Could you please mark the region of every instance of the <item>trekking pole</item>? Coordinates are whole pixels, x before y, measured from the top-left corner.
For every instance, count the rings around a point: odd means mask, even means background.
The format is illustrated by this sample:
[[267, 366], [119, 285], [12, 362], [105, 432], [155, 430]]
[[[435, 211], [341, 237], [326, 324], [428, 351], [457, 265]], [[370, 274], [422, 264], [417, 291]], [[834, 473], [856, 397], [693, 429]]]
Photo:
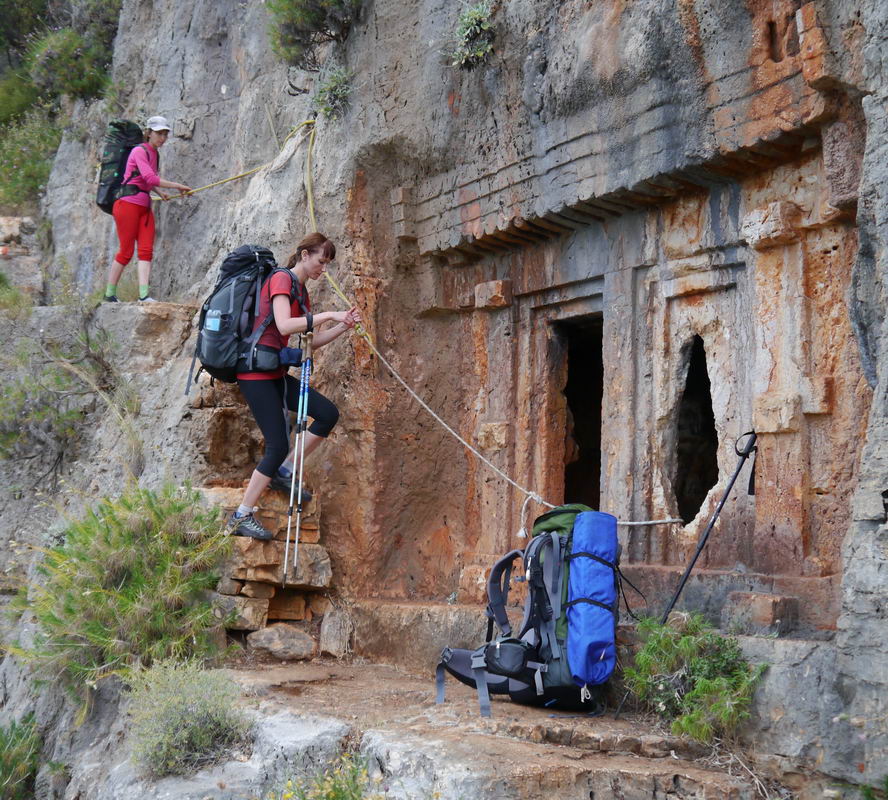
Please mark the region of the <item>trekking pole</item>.
[[[734, 447], [739, 459], [737, 466], [703, 534], [700, 538], [695, 552], [682, 577], [673, 597], [661, 617], [659, 625], [664, 625], [678, 600], [702, 551], [705, 546], [716, 521], [746, 461], [756, 449], [757, 434], [753, 431], [742, 434], [736, 441]], [[628, 690], [624, 695], [615, 713], [615, 718], [617, 718], [629, 694]], [[745, 446], [741, 449], [737, 446], [744, 436], [748, 436]]]
[[[294, 466], [291, 476], [291, 483], [288, 510], [288, 519], [282, 578], [282, 586], [286, 584], [292, 518], [296, 488], [296, 474], [295, 453], [304, 435], [305, 427], [305, 421], [307, 417], [308, 387], [310, 364], [303, 350], [303, 360], [301, 366], [299, 389], [296, 418], [296, 440], [294, 444]], [[300, 469], [299, 508], [301, 513], [301, 467]], [[310, 343], [307, 350], [310, 357]]]
[[293, 551], [293, 563], [294, 577], [298, 567], [298, 549], [301, 526], [304, 463], [305, 435], [307, 424], [307, 409], [309, 389], [309, 384], [312, 366], [312, 344], [313, 334], [309, 332], [305, 334], [303, 346], [304, 388], [304, 400], [300, 427], [301, 435], [299, 446], [299, 477], [297, 501], [297, 515], [296, 528]]

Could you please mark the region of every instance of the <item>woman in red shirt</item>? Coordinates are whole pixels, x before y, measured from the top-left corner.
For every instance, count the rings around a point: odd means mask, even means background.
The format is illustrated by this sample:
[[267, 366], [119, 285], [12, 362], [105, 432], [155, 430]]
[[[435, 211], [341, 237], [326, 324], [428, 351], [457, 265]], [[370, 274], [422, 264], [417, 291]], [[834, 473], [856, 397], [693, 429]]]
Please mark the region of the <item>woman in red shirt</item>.
[[104, 301], [118, 302], [116, 295], [117, 285], [123, 270], [131, 259], [135, 248], [138, 243], [138, 266], [139, 298], [140, 302], [155, 302], [149, 294], [149, 281], [155, 235], [155, 220], [151, 205], [151, 192], [156, 191], [164, 201], [169, 197], [157, 188], [172, 188], [184, 193], [192, 191], [188, 186], [161, 178], [158, 174], [158, 151], [166, 142], [170, 129], [166, 119], [160, 116], [154, 116], [148, 119], [144, 143], [133, 148], [128, 157], [121, 186], [112, 210], [120, 246], [109, 269]]
[[[273, 310], [274, 318], [257, 343], [278, 349], [286, 346], [291, 334], [313, 331], [313, 349], [317, 350], [353, 328], [362, 319], [358, 309], [312, 313], [306, 285], [308, 280], [317, 280], [335, 256], [335, 245], [324, 235], [316, 232], [304, 237], [289, 260], [286, 270], [273, 273], [262, 287], [257, 325]], [[268, 372], [237, 373], [238, 384], [265, 439], [265, 453], [251, 477], [241, 504], [231, 517], [230, 533], [261, 539], [272, 539], [273, 533], [263, 528], [253, 515], [260, 496], [269, 485], [276, 489], [290, 491], [294, 455], [290, 452], [286, 417], [283, 408], [296, 412], [299, 393], [299, 381], [287, 373], [286, 367]], [[307, 414], [314, 419], [305, 434], [305, 456], [314, 451], [329, 434], [340, 416], [335, 404], [314, 389], [309, 387]], [[322, 324], [333, 321], [338, 324], [321, 329]], [[307, 495], [303, 488], [303, 501]]]

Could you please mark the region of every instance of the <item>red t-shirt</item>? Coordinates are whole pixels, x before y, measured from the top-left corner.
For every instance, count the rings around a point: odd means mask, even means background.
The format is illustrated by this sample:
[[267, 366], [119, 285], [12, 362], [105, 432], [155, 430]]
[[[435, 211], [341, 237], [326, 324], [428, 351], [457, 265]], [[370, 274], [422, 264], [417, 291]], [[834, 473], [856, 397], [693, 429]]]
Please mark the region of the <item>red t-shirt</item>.
[[[296, 283], [296, 292], [297, 298], [301, 291], [302, 301], [306, 309], [310, 312], [311, 306], [307, 288], [298, 284], [298, 279], [284, 271], [274, 273], [263, 285], [260, 291], [260, 299], [259, 312], [254, 320], [254, 332], [272, 309], [272, 301], [275, 296], [283, 294], [289, 296], [292, 286]], [[289, 336], [282, 335], [277, 328], [273, 318], [257, 343], [278, 349], [288, 346]], [[268, 380], [280, 378], [286, 373], [286, 368], [282, 367], [277, 370], [266, 372], [260, 372], [238, 373], [236, 377], [243, 380]], [[294, 299], [291, 304], [291, 317], [298, 317], [303, 315], [298, 299]]]

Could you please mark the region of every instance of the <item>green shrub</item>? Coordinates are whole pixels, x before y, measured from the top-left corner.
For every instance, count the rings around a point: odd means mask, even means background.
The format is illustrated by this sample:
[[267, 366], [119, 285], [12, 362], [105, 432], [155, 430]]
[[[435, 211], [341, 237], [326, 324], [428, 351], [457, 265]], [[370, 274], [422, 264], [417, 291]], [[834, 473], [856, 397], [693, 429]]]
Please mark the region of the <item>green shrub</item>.
[[52, 96], [66, 94], [78, 97], [92, 97], [101, 93], [105, 85], [108, 55], [97, 45], [91, 45], [84, 36], [72, 28], [63, 28], [50, 32], [34, 42], [27, 55], [30, 76], [35, 86]]
[[[129, 417], [137, 413], [138, 403], [128, 382], [119, 375], [110, 362], [112, 343], [106, 330], [91, 325], [94, 309], [84, 310], [76, 293], [68, 293], [72, 300], [65, 304], [65, 324], [52, 327], [52, 339], [25, 335], [12, 340], [0, 354], [0, 362], [5, 374], [4, 392], [0, 396], [0, 458], [29, 458], [38, 454], [49, 464], [59, 461], [75, 442], [79, 431], [78, 427], [99, 398], [115, 420], [121, 422], [133, 459], [137, 443], [128, 427]], [[6, 317], [20, 319], [28, 312], [27, 298], [8, 285], [0, 289], [0, 305]]]
[[236, 705], [240, 690], [224, 673], [204, 670], [195, 662], [162, 661], [143, 671], [133, 672], [129, 678], [132, 694], [128, 711], [132, 720], [131, 732], [134, 758], [144, 774], [153, 778], [189, 772], [220, 760], [230, 749], [249, 743], [251, 722]]
[[[0, 313], [12, 320], [17, 321], [27, 319], [33, 309], [33, 303], [27, 294], [12, 286], [4, 273], [0, 273]], [[0, 453], [2, 453], [2, 444], [0, 444]], [[2, 441], [2, 434], [0, 434], [0, 441]]]
[[493, 50], [493, 44], [495, 33], [491, 19], [492, 13], [492, 8], [489, 0], [483, 0], [471, 5], [465, 5], [459, 17], [456, 35], [456, 42], [451, 55], [451, 65], [470, 70], [483, 63]]
[[33, 209], [36, 205], [39, 193], [48, 178], [54, 156], [61, 140], [61, 131], [46, 107], [38, 106], [28, 111], [18, 120], [0, 128], [0, 204], [22, 211]]
[[218, 511], [205, 508], [196, 490], [166, 487], [160, 493], [132, 487], [117, 499], [102, 499], [97, 508], [65, 529], [63, 544], [46, 550], [38, 571], [44, 580], [27, 587], [15, 600], [17, 610], [31, 610], [40, 626], [32, 649], [14, 651], [32, 661], [44, 672], [61, 677], [69, 687], [80, 692], [112, 674], [128, 674], [129, 670], [167, 658], [210, 657], [218, 654], [213, 636], [218, 623], [206, 593], [217, 581], [216, 567], [228, 551], [228, 542], [219, 522]]
[[31, 80], [25, 69], [18, 68], [7, 71], [0, 79], [0, 126], [4, 126], [23, 115], [30, 108], [36, 104], [40, 96], [40, 91]]
[[0, 49], [5, 52], [10, 63], [18, 63], [25, 52], [29, 37], [44, 24], [47, 17], [47, 0], [15, 0], [2, 3], [2, 13], [0, 13]]
[[371, 791], [371, 782], [368, 775], [366, 764], [363, 760], [350, 754], [345, 754], [326, 770], [310, 778], [302, 779], [288, 779], [284, 787], [268, 794], [266, 800], [383, 800], [383, 793]]
[[31, 714], [21, 722], [13, 722], [7, 727], [0, 727], [0, 797], [4, 800], [26, 800], [32, 797], [33, 783], [39, 764], [41, 741]]
[[322, 76], [312, 100], [312, 108], [328, 119], [335, 119], [341, 117], [347, 107], [352, 90], [351, 81], [354, 77], [352, 71], [338, 67], [328, 71]]
[[326, 42], [343, 42], [361, 6], [363, 0], [267, 0], [266, 5], [271, 16], [270, 35], [273, 50], [286, 64], [317, 72], [320, 68], [318, 49]]
[[743, 656], [736, 639], [722, 636], [710, 627], [700, 615], [674, 615], [665, 626], [652, 619], [641, 620], [637, 628], [643, 644], [634, 659], [634, 666], [624, 670], [626, 686], [644, 705], [665, 720], [670, 721], [673, 733], [686, 735], [703, 742], [709, 742], [716, 736], [730, 736], [749, 714], [748, 710], [754, 689], [767, 666], [752, 667]]

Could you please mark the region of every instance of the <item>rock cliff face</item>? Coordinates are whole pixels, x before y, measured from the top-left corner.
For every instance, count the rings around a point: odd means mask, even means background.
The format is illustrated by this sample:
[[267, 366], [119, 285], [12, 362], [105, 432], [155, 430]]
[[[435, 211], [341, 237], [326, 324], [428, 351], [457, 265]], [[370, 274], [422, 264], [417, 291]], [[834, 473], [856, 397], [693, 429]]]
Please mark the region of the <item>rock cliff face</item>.
[[[751, 428], [759, 434], [755, 495], [735, 489], [684, 600], [715, 618], [765, 595], [799, 611], [788, 641], [748, 646], [774, 664], [756, 740], [778, 770], [811, 769], [852, 781], [880, 779], [888, 755], [885, 588], [888, 397], [885, 304], [886, 249], [886, 16], [881, 2], [709, 1], [510, 2], [496, 6], [496, 49], [489, 62], [471, 73], [452, 69], [443, 53], [455, 27], [457, 3], [379, 0], [368, 3], [338, 58], [355, 74], [351, 107], [340, 121], [318, 120], [313, 173], [318, 224], [340, 247], [333, 272], [361, 306], [380, 351], [427, 402], [498, 467], [551, 502], [586, 501], [628, 522], [682, 517], [684, 524], [621, 528], [627, 570], [658, 610], [664, 603], [737, 464], [731, 442]], [[267, 243], [283, 261], [309, 226], [304, 172], [307, 141], [285, 134], [309, 114], [307, 95], [288, 95], [287, 73], [267, 48], [265, 5], [227, 0], [125, 0], [113, 63], [126, 117], [160, 113], [173, 120], [174, 136], [162, 152], [163, 174], [197, 187], [266, 164], [254, 175], [161, 207], [152, 293], [193, 306], [207, 292], [224, 253], [244, 242]], [[333, 344], [321, 354], [316, 385], [342, 407], [341, 426], [309, 466], [309, 483], [323, 489], [324, 535], [337, 591], [354, 599], [478, 603], [492, 557], [516, 545], [524, 494], [502, 482], [418, 408], [359, 339]], [[144, 395], [145, 483], [189, 476], [196, 484], [235, 485], [249, 474], [261, 446], [236, 395], [196, 409], [182, 398], [191, 313], [171, 306], [161, 314], [102, 309], [101, 320], [132, 346], [128, 368]], [[106, 110], [78, 106], [55, 163], [45, 203], [55, 249], [47, 265], [47, 295], [57, 297], [59, 276], [71, 273], [85, 291], [99, 287], [115, 249], [111, 221], [91, 205], [92, 179]], [[113, 429], [105, 424], [81, 452], [87, 493], [121, 486], [126, 471], [94, 459], [115, 449]], [[17, 520], [30, 501], [6, 491], [3, 520]], [[314, 308], [336, 307], [337, 297], [320, 283], [312, 295]], [[310, 89], [315, 77], [293, 72], [292, 80]], [[792, 678], [811, 690], [789, 694]], [[51, 324], [49, 309], [33, 325]]]

